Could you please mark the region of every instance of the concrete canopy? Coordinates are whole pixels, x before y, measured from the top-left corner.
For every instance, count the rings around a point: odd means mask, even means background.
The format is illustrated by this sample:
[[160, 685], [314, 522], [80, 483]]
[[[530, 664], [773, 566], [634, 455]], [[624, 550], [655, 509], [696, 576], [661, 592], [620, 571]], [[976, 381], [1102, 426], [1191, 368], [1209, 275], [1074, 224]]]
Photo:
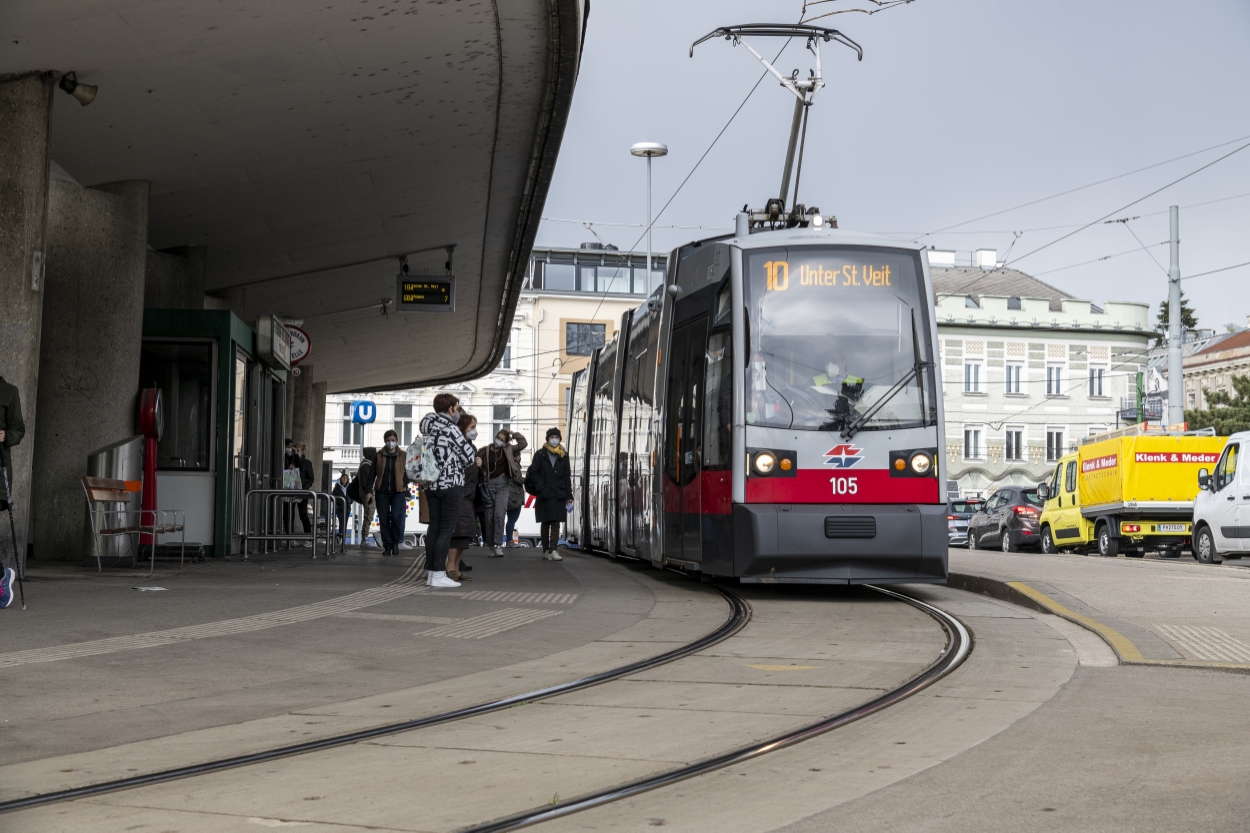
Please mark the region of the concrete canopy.
[[[374, 390], [469, 378], [490, 370], [502, 355], [521, 282], [556, 158], [577, 73], [586, 11], [583, 0], [353, 0], [237, 2], [178, 0], [6, 0], [0, 6], [0, 75], [42, 70], [75, 71], [80, 82], [99, 86], [98, 96], [88, 108], [58, 92], [52, 126], [52, 159], [83, 186], [129, 179], [151, 182], [149, 243], [155, 250], [187, 245], [208, 246], [207, 288], [249, 322], [267, 312], [303, 321], [313, 343], [310, 360], [331, 391]], [[399, 256], [406, 256], [412, 273], [443, 273], [449, 246], [457, 282], [456, 313], [382, 313], [380, 299], [394, 299]]]

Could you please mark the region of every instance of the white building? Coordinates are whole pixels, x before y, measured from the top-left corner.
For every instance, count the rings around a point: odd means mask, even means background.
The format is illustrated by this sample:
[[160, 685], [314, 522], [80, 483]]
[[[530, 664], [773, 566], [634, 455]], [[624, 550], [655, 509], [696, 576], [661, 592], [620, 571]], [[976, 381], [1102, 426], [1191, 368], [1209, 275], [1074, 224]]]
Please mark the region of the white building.
[[986, 495], [1002, 484], [1032, 484], [1043, 480], [1059, 457], [1076, 447], [1082, 437], [1116, 427], [1121, 399], [1135, 390], [1137, 373], [1145, 371], [1149, 341], [1154, 334], [1148, 321], [1149, 305], [1135, 302], [1108, 302], [1101, 306], [1079, 299], [1024, 273], [996, 266], [992, 251], [979, 267], [940, 266], [943, 252], [930, 257], [935, 290], [947, 437], [945, 445], [950, 494], [963, 496]]
[[[522, 432], [531, 443], [540, 442], [548, 427], [557, 426], [567, 435], [565, 407], [572, 374], [586, 366], [593, 350], [607, 342], [619, 328], [622, 315], [642, 303], [648, 293], [663, 284], [664, 256], [653, 256], [653, 273], [648, 279], [645, 254], [625, 253], [585, 243], [581, 249], [535, 249], [532, 254], [524, 288], [513, 317], [511, 337], [499, 367], [481, 379], [438, 387], [374, 393], [331, 394], [327, 399], [324, 459], [332, 461], [335, 471], [357, 469], [362, 445], [380, 447], [385, 430], [395, 428], [403, 444], [410, 442], [422, 416], [431, 410], [434, 396], [446, 390], [460, 398], [462, 408], [479, 419], [479, 444], [485, 443], [503, 426]], [[377, 403], [377, 420], [367, 427], [351, 424], [351, 402], [365, 398]]]

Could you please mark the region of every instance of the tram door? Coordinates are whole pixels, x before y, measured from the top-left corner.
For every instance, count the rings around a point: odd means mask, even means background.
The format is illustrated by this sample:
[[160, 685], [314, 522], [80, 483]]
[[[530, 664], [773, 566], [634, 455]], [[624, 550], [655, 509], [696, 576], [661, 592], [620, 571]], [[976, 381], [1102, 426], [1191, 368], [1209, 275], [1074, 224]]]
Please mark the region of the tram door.
[[670, 347], [670, 368], [666, 401], [664, 481], [664, 556], [695, 562], [702, 560], [702, 532], [701, 482], [703, 447], [702, 441], [704, 368], [708, 323], [705, 317], [675, 329]]

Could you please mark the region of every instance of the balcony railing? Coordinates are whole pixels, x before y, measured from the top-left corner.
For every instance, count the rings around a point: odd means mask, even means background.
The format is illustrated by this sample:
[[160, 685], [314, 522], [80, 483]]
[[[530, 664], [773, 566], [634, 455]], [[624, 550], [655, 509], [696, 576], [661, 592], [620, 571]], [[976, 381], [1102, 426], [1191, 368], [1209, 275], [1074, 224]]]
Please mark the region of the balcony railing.
[[337, 463], [359, 463], [361, 456], [361, 451], [359, 446], [352, 445], [348, 446], [341, 445], [327, 446], [325, 450], [331, 453], [333, 461]]

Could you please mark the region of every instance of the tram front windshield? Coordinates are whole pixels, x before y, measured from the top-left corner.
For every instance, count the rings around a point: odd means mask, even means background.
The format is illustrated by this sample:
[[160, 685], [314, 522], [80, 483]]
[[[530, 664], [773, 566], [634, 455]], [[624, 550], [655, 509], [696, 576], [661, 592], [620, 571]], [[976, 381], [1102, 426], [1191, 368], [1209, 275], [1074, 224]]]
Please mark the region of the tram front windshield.
[[925, 369], [892, 394], [890, 389], [915, 370], [918, 350], [920, 362], [930, 362], [930, 318], [918, 253], [885, 248], [806, 246], [745, 251], [745, 297], [749, 346], [746, 371], [746, 417], [748, 424], [794, 429], [837, 431], [857, 421], [883, 398], [887, 400], [860, 428], [864, 430], [886, 430], [929, 424], [929, 411], [934, 405], [933, 373]]

